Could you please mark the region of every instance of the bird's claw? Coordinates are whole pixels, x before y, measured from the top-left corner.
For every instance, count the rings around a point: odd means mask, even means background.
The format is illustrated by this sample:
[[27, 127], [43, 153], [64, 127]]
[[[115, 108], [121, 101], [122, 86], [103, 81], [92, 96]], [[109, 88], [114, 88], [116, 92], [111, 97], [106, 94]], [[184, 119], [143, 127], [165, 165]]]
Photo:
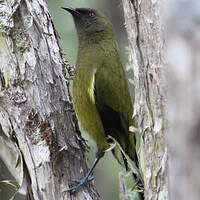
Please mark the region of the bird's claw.
[[71, 192], [72, 193], [76, 191], [86, 184], [92, 181], [94, 178], [90, 176], [91, 177], [85, 177], [82, 179], [78, 181], [76, 181], [78, 184], [66, 190], [67, 192]]

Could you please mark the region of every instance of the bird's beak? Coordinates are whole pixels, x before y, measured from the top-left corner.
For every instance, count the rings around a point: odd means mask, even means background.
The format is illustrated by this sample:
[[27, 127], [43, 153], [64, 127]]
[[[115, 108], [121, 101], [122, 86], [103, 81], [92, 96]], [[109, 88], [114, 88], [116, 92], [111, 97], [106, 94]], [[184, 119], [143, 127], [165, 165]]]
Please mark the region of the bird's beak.
[[77, 9], [70, 7], [66, 6], [64, 7], [60, 7], [65, 10], [66, 10], [74, 16], [74, 15], [78, 16], [82, 15], [77, 11], [75, 10]]

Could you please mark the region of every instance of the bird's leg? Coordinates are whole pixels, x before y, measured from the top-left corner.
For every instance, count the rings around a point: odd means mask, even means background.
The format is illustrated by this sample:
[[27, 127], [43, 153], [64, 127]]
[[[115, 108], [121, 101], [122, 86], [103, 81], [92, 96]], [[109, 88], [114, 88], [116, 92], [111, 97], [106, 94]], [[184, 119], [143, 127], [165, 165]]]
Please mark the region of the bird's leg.
[[66, 190], [70, 192], [74, 192], [76, 191], [86, 184], [93, 180], [93, 176], [92, 178], [91, 175], [94, 170], [94, 169], [98, 163], [101, 158], [103, 157], [104, 153], [105, 153], [103, 149], [98, 148], [98, 150], [96, 154], [96, 157], [92, 165], [84, 178], [78, 181], [78, 184]]

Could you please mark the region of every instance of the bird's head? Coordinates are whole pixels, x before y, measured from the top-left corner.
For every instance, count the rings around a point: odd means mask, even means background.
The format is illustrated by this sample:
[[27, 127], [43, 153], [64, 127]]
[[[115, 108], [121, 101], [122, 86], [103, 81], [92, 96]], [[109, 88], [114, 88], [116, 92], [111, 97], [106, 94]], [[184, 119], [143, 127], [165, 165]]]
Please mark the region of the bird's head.
[[82, 35], [91, 37], [92, 36], [96, 36], [101, 35], [101, 37], [112, 37], [113, 33], [113, 31], [112, 24], [108, 18], [101, 13], [101, 12], [94, 9], [88, 8], [77, 8], [65, 7], [61, 7], [65, 10], [66, 10], [72, 14], [76, 27], [79, 36], [81, 36]]

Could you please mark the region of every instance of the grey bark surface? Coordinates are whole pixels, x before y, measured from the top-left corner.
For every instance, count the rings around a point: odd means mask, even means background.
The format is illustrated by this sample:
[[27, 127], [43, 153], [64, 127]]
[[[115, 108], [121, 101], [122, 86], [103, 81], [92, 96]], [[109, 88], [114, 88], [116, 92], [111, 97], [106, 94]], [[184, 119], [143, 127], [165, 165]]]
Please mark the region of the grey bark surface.
[[99, 197], [91, 182], [90, 188], [84, 187], [74, 194], [69, 194], [66, 190], [70, 185], [72, 180], [76, 180], [82, 178], [87, 170], [84, 154], [85, 145], [77, 133], [76, 120], [73, 112], [68, 111], [71, 104], [71, 100], [68, 87], [63, 75], [63, 70], [66, 66], [63, 59], [58, 42], [58, 36], [54, 28], [46, 3], [42, 0], [11, 0], [9, 1], [0, 1], [0, 107], [0, 156], [18, 182], [22, 193], [26, 193], [29, 199], [36, 200], [51, 200], [78, 199], [82, 200], [99, 199]]
[[166, 18], [168, 34], [167, 35], [167, 55], [169, 74], [169, 102], [168, 106], [169, 124], [170, 130], [167, 138], [169, 145], [169, 171], [170, 199], [175, 200], [179, 199], [184, 200], [188, 199], [193, 200], [200, 200], [200, 175], [199, 171], [200, 167], [200, 92], [200, 45], [200, 0], [187, 0], [183, 1], [177, 0], [170, 0], [168, 6]]
[[161, 15], [160, 8], [162, 1], [145, 0], [141, 1], [133, 0], [134, 1], [126, 0], [122, 0], [123, 7], [124, 9], [125, 23], [129, 40], [129, 45], [130, 67], [133, 67], [134, 72], [134, 76], [132, 81], [135, 86], [135, 97], [134, 108], [135, 110], [134, 115], [137, 120], [137, 124], [139, 132], [142, 136], [139, 157], [140, 155], [140, 164], [143, 172], [144, 180], [144, 187], [145, 199], [150, 200], [164, 200], [168, 199], [168, 183], [166, 171], [167, 167], [167, 149], [165, 139], [166, 122], [165, 117], [166, 88], [165, 83], [165, 75], [163, 53], [164, 40], [163, 39], [163, 25], [161, 21]]

